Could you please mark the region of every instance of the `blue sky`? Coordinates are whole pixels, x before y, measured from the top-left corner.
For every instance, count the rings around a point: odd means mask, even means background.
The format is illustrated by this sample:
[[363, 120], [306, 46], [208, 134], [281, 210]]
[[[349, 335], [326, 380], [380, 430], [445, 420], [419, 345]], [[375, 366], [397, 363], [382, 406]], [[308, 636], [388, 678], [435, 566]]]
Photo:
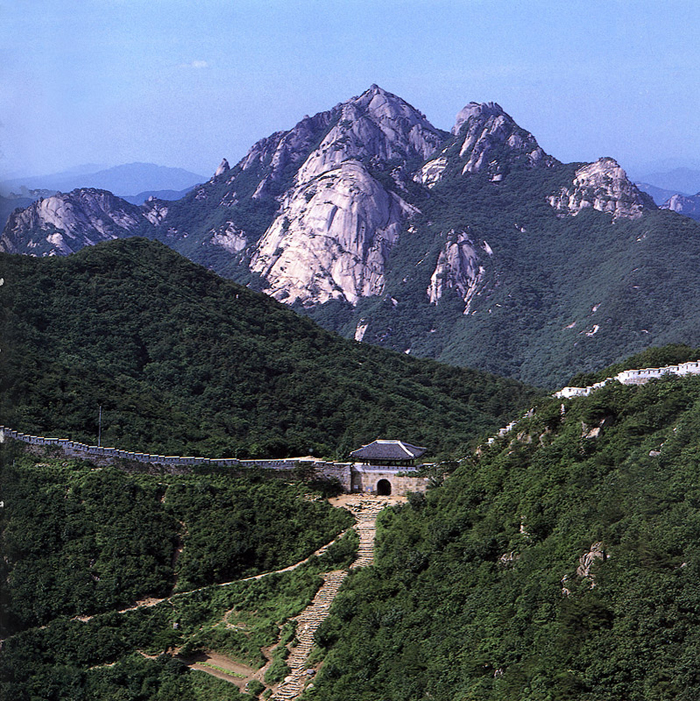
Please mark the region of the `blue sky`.
[[559, 2], [516, 0], [181, 0], [0, 0], [0, 174], [47, 174], [89, 162], [110, 166], [142, 160], [211, 175], [223, 156], [235, 163], [257, 139], [291, 127], [303, 116], [323, 110], [360, 93], [373, 83], [397, 94], [425, 113], [434, 125], [449, 130], [458, 111], [469, 101], [497, 101], [523, 127], [532, 132], [545, 150], [563, 161], [590, 161], [608, 154], [630, 170], [643, 170], [647, 163], [668, 159], [700, 165], [700, 3], [680, 0]]

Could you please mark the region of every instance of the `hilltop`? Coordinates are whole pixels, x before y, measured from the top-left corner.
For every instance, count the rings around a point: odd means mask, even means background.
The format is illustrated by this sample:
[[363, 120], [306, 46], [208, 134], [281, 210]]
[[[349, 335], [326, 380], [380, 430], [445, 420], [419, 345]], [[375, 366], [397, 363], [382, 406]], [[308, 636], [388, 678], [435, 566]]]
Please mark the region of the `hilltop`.
[[98, 431], [98, 408], [103, 410], [103, 445], [156, 453], [221, 457], [278, 457], [313, 454], [345, 458], [349, 451], [380, 436], [401, 438], [430, 447], [432, 455], [462, 451], [481, 433], [495, 429], [537, 393], [513, 380], [503, 380], [481, 372], [450, 367], [342, 339], [266, 296], [219, 277], [156, 242], [133, 238], [86, 248], [72, 256], [41, 259], [1, 254], [2, 333], [0, 423], [27, 433], [60, 436], [94, 444]]

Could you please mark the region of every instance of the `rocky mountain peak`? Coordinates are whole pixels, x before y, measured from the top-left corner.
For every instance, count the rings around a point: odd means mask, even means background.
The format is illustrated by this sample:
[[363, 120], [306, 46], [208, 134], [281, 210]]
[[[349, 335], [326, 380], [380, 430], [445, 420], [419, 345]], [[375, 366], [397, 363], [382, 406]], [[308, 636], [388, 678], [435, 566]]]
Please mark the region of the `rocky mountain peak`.
[[[539, 146], [534, 136], [517, 125], [515, 121], [495, 102], [478, 103], [470, 102], [458, 114], [452, 132], [459, 147], [458, 166], [462, 175], [474, 173], [486, 172], [493, 182], [499, 182], [505, 177], [513, 165], [519, 164], [529, 167], [550, 167], [558, 162], [554, 158], [546, 154]], [[431, 187], [441, 180], [450, 163], [454, 164], [454, 155], [448, 155], [448, 150], [452, 153], [452, 147], [446, 147], [437, 157], [427, 162], [413, 179]]]
[[628, 178], [624, 170], [614, 158], [604, 157], [593, 163], [588, 164], [577, 170], [571, 186], [567, 188], [561, 188], [560, 192], [548, 198], [549, 203], [562, 216], [578, 214], [582, 209], [591, 208], [610, 214], [615, 218], [621, 217], [632, 218], [640, 217], [644, 208], [654, 208], [650, 198], [642, 194]]
[[217, 178], [222, 175], [226, 173], [230, 170], [230, 166], [228, 160], [224, 157], [222, 161], [218, 167], [214, 174], [214, 178]]
[[65, 255], [101, 241], [132, 235], [145, 218], [144, 210], [106, 191], [93, 188], [80, 188], [65, 194], [61, 193], [45, 198], [41, 198], [25, 209], [15, 211], [9, 218], [0, 240], [0, 251], [12, 253], [22, 253], [42, 256], [47, 255]]
[[475, 102], [470, 102], [457, 114], [455, 124], [450, 132], [454, 135], [458, 135], [461, 129], [462, 125], [470, 120], [475, 120], [483, 122], [491, 118], [501, 117], [510, 119], [500, 105], [494, 102], [479, 103]]
[[472, 173], [487, 170], [495, 181], [501, 180], [512, 162], [520, 161], [529, 166], [543, 165], [550, 166], [556, 161], [540, 148], [534, 136], [520, 127], [515, 122], [497, 103], [469, 103], [458, 115], [453, 131], [461, 140], [460, 157], [466, 161], [462, 169], [462, 173]]
[[304, 182], [338, 166], [344, 161], [351, 159], [378, 159], [385, 161], [414, 158], [426, 159], [446, 141], [444, 134], [431, 125], [425, 116], [402, 99], [373, 84], [367, 91], [337, 106], [334, 111], [339, 110], [337, 121], [319, 145], [310, 155], [298, 173], [297, 182]]
[[700, 219], [700, 193], [693, 196], [687, 196], [679, 194], [672, 195], [659, 209], [668, 209], [689, 217], [696, 219]]

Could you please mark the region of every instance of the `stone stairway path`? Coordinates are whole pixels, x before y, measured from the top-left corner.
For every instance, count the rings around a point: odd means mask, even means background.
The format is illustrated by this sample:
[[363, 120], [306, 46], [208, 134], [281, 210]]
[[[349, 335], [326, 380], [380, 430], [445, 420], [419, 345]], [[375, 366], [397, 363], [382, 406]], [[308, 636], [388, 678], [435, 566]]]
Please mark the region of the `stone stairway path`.
[[286, 664], [291, 668], [291, 673], [277, 688], [271, 698], [276, 699], [296, 699], [303, 690], [306, 680], [310, 677], [306, 674], [307, 660], [314, 643], [313, 637], [321, 622], [327, 617], [331, 604], [348, 572], [343, 570], [339, 570], [324, 574], [324, 583], [317, 593], [310, 605], [296, 618], [297, 626], [296, 636], [298, 643], [292, 650]]
[[[307, 661], [314, 643], [313, 637], [320, 624], [328, 615], [332, 603], [348, 571], [337, 570], [325, 574], [323, 584], [309, 606], [295, 619], [297, 624], [296, 633], [297, 645], [290, 649], [290, 655], [286, 662], [292, 672], [277, 686], [270, 699], [289, 701], [298, 697], [303, 691], [306, 684], [310, 677], [307, 673]], [[376, 529], [376, 518], [379, 512], [393, 500], [388, 498], [361, 496], [344, 498], [342, 506], [352, 512], [356, 519], [354, 527], [360, 538], [358, 555], [351, 568], [366, 566], [373, 564], [374, 540]]]

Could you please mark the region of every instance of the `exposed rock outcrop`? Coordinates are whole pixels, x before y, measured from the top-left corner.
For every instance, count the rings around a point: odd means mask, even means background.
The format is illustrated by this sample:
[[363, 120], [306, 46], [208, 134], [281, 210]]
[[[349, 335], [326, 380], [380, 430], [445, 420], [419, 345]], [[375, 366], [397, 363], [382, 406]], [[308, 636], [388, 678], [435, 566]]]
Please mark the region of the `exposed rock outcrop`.
[[595, 578], [591, 571], [593, 564], [598, 560], [604, 561], [608, 558], [603, 542], [596, 542], [591, 545], [590, 550], [579, 558], [579, 565], [576, 572], [577, 576], [588, 580], [593, 588], [595, 585]]
[[230, 170], [230, 166], [228, 161], [225, 157], [215, 172], [214, 177], [215, 179], [220, 177], [220, 176], [224, 175]]
[[[533, 135], [518, 126], [512, 118], [496, 103], [479, 103], [471, 102], [458, 113], [452, 132], [460, 144], [459, 153], [461, 174], [486, 172], [494, 182], [499, 182], [506, 176], [512, 166], [517, 163], [530, 167], [540, 166], [548, 167], [558, 162], [546, 154], [539, 146]], [[448, 164], [444, 149], [439, 156], [425, 164], [415, 176], [416, 181], [431, 187], [439, 181]]]
[[67, 255], [87, 245], [93, 245], [101, 241], [133, 235], [145, 218], [144, 210], [106, 191], [89, 188], [75, 190], [66, 194], [59, 193], [53, 196], [38, 200], [24, 210], [14, 212], [9, 218], [0, 241], [0, 251], [12, 253], [26, 253], [34, 255]]
[[359, 297], [381, 294], [384, 286], [386, 264], [389, 252], [397, 240], [403, 219], [417, 211], [393, 193], [389, 192], [371, 176], [363, 165], [355, 161], [347, 161], [337, 168], [294, 188], [283, 201], [279, 215], [260, 241], [251, 261], [251, 270], [262, 275], [271, 285], [270, 293], [276, 298], [290, 303], [299, 300], [306, 304], [325, 302], [332, 299], [340, 299], [355, 304]]
[[150, 223], [154, 225], [158, 225], [164, 220], [168, 213], [169, 209], [167, 201], [161, 200], [150, 196], [142, 206], [143, 214]]
[[435, 269], [431, 277], [427, 293], [430, 303], [437, 305], [439, 301], [447, 289], [454, 288], [465, 302], [465, 314], [470, 311], [472, 299], [476, 295], [485, 275], [485, 267], [481, 263], [486, 255], [492, 255], [492, 251], [485, 242], [479, 247], [470, 237], [470, 231], [465, 231], [458, 233], [452, 231], [448, 234], [446, 243], [439, 255]]
[[211, 243], [224, 249], [230, 253], [235, 254], [241, 251], [246, 247], [248, 240], [244, 232], [229, 222], [212, 231]]
[[628, 178], [625, 172], [615, 160], [607, 156], [577, 170], [572, 185], [567, 188], [561, 188], [559, 193], [548, 198], [549, 204], [562, 216], [576, 216], [582, 209], [590, 208], [613, 215], [613, 217], [636, 218], [640, 216], [645, 208], [652, 208], [650, 198], [644, 196]]
[[326, 135], [320, 144], [309, 156], [297, 174], [297, 182], [301, 183], [332, 169], [348, 159], [376, 159], [379, 163], [413, 158], [426, 159], [445, 142], [445, 135], [434, 128], [423, 115], [400, 98], [374, 85], [363, 94], [340, 105], [336, 123]]

